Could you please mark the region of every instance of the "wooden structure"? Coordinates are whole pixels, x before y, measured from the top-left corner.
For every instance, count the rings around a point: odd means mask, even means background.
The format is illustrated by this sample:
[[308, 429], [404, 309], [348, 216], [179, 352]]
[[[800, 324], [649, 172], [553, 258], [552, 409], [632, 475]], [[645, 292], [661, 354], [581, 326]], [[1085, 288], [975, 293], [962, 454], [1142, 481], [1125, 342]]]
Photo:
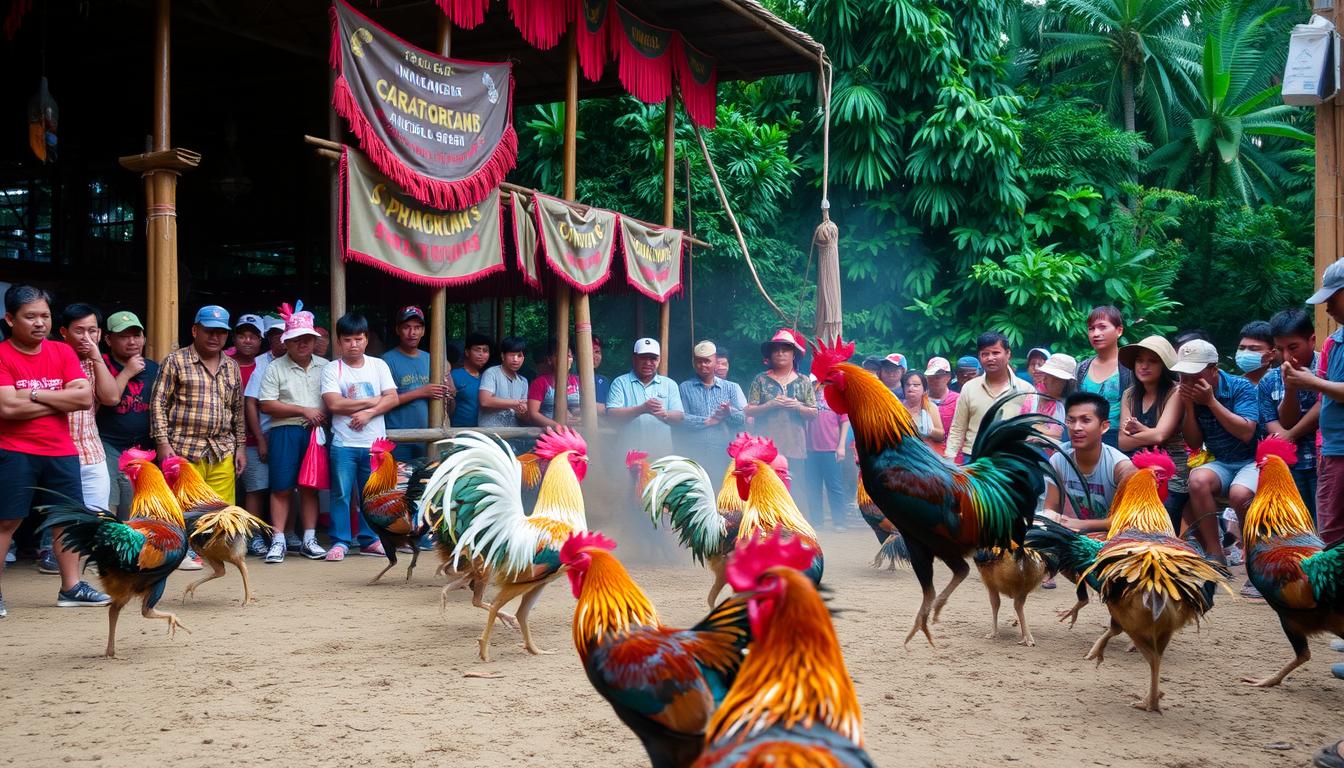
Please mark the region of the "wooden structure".
[[[1344, 98], [1337, 96], [1317, 107], [1315, 125], [1315, 243], [1314, 248], [1315, 286], [1319, 288], [1325, 270], [1344, 254]], [[1334, 23], [1336, 30], [1344, 31], [1344, 0], [1315, 0], [1316, 12]], [[1315, 307], [1315, 325], [1318, 344], [1322, 346], [1327, 336], [1337, 328], [1321, 304]]]

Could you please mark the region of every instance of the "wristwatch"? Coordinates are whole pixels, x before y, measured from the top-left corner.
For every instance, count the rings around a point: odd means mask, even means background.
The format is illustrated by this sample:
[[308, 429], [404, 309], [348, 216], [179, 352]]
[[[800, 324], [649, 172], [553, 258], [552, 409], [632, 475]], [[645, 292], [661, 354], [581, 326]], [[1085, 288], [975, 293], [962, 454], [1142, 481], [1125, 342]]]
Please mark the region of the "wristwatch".
[[31, 402], [38, 403], [37, 396], [38, 388], [34, 388], [30, 389], [30, 393], [29, 397]]

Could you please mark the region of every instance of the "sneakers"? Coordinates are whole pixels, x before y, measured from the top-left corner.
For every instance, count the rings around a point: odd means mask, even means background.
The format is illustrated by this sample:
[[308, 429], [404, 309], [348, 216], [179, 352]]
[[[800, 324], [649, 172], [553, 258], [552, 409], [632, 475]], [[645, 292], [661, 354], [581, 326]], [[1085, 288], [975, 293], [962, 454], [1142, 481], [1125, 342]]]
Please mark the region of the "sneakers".
[[324, 559], [329, 562], [336, 562], [343, 561], [346, 555], [347, 551], [346, 545], [337, 543], [332, 546], [326, 553]]
[[386, 553], [381, 542], [382, 541], [374, 541], [369, 544], [361, 546], [359, 554], [365, 556], [386, 557]]
[[286, 547], [288, 551], [296, 552], [301, 550], [302, 542], [300, 537], [296, 534], [287, 532], [285, 535]]
[[1240, 591], [1240, 596], [1247, 599], [1257, 600], [1261, 600], [1264, 598], [1251, 581], [1247, 580], [1243, 585]]
[[7, 616], [7, 610], [4, 603], [3, 597], [4, 596], [0, 595], [0, 618], [3, 618]]
[[302, 542], [299, 551], [303, 556], [311, 560], [316, 560], [324, 558], [328, 552], [322, 547], [313, 538]]
[[190, 571], [201, 570], [203, 567], [201, 560], [194, 551], [189, 549], [178, 567], [179, 570]]
[[52, 550], [43, 550], [39, 555], [37, 565], [38, 573], [49, 574], [60, 574], [59, 566]]
[[285, 558], [287, 547], [286, 542], [282, 541], [273, 541], [268, 550], [264, 558], [264, 562], [268, 564], [273, 564], [282, 563]]
[[17, 548], [15, 542], [12, 541], [6, 553], [4, 561], [7, 564], [11, 564], [17, 561], [16, 552]]
[[1048, 576], [1043, 579], [1041, 586], [1044, 589], [1055, 589], [1057, 585], [1053, 576]]
[[109, 596], [94, 588], [86, 582], [80, 580], [75, 587], [68, 591], [62, 590], [58, 592], [57, 607], [99, 607], [108, 605], [111, 601]]
[[269, 545], [266, 540], [262, 535], [258, 534], [251, 539], [248, 545], [248, 554], [252, 556], [261, 557], [265, 557], [268, 553], [269, 549]]
[[1240, 548], [1234, 544], [1225, 549], [1227, 566], [1239, 566], [1243, 564], [1244, 560], [1243, 554]]
[[1330, 642], [1330, 648], [1335, 651], [1340, 652], [1344, 652], [1344, 639], [1335, 639]]

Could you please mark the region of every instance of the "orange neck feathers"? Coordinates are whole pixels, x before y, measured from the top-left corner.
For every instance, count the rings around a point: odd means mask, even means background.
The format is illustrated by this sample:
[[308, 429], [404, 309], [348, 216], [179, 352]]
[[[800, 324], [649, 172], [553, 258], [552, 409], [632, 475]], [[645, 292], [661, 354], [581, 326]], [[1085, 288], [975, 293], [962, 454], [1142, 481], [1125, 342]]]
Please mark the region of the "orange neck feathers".
[[800, 511], [783, 482], [771, 467], [763, 461], [755, 460], [756, 472], [751, 478], [748, 495], [738, 535], [738, 540], [748, 540], [758, 533], [770, 533], [780, 528], [805, 536], [815, 541], [818, 535]]
[[591, 651], [609, 637], [626, 633], [633, 627], [661, 627], [655, 608], [647, 596], [629, 575], [621, 562], [609, 552], [595, 549], [587, 549], [590, 561], [584, 576], [573, 619], [573, 640], [581, 659], [586, 660]]
[[786, 593], [776, 602], [767, 630], [753, 641], [733, 685], [708, 727], [707, 740], [711, 743], [754, 734], [773, 725], [808, 727], [819, 722], [861, 747], [863, 743], [861, 710], [827, 608], [807, 577], [792, 569], [780, 568], [775, 571], [786, 584]]
[[1243, 536], [1248, 550], [1262, 538], [1271, 537], [1283, 537], [1301, 534], [1315, 534], [1316, 530], [1309, 513], [1296, 488], [1287, 464], [1278, 456], [1269, 456], [1260, 470], [1257, 492], [1247, 512]]
[[1145, 468], [1128, 477], [1118, 490], [1111, 506], [1108, 539], [1125, 530], [1134, 529], [1148, 533], [1164, 533], [1170, 536], [1176, 536], [1169, 517], [1158, 493], [1155, 469]]
[[742, 512], [746, 507], [746, 502], [739, 495], [734, 474], [735, 462], [730, 461], [725, 472], [716, 501], [716, 506], [721, 514], [736, 512]]
[[866, 490], [861, 477], [860, 476], [857, 488], [856, 498], [856, 502], [859, 507], [874, 506], [874, 502]]
[[846, 411], [858, 445], [868, 452], [877, 452], [890, 445], [897, 444], [906, 437], [916, 437], [917, 433], [910, 413], [900, 401], [876, 376], [860, 367], [849, 363], [842, 363], [835, 366], [844, 372], [840, 396], [844, 398], [847, 405]]
[[184, 510], [189, 510], [204, 506], [216, 505], [223, 501], [213, 489], [203, 479], [197, 471], [191, 464], [184, 461], [178, 464], [177, 477], [173, 490], [178, 505]]
[[365, 484], [363, 491], [364, 496], [367, 497], [387, 492], [395, 489], [398, 481], [398, 471], [396, 459], [390, 452], [379, 453], [379, 462], [375, 470], [371, 473]]
[[131, 518], [147, 518], [171, 522], [179, 526], [185, 526], [182, 510], [159, 469], [146, 461], [132, 482], [133, 490], [130, 512]]

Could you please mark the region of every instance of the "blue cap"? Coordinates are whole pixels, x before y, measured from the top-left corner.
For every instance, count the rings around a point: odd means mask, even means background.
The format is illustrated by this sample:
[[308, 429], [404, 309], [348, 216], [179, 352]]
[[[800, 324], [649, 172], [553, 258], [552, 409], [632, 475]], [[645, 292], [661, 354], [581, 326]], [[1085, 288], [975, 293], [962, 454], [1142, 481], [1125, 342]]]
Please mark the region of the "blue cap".
[[980, 365], [977, 358], [969, 356], [963, 356], [958, 359], [957, 364], [957, 368], [969, 368], [977, 370], [980, 370]]
[[207, 305], [198, 310], [194, 323], [206, 328], [228, 330], [230, 329], [230, 316], [227, 310], [217, 305]]

